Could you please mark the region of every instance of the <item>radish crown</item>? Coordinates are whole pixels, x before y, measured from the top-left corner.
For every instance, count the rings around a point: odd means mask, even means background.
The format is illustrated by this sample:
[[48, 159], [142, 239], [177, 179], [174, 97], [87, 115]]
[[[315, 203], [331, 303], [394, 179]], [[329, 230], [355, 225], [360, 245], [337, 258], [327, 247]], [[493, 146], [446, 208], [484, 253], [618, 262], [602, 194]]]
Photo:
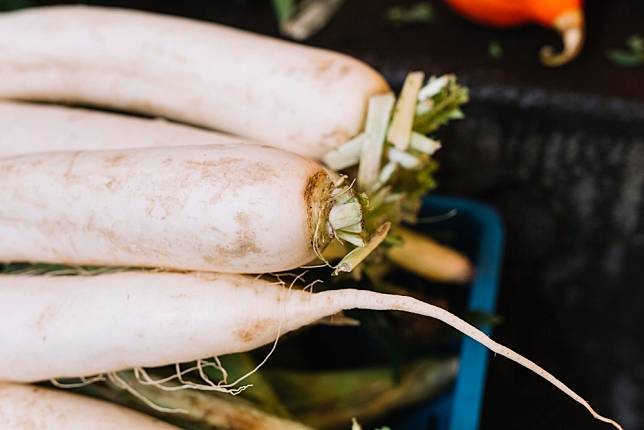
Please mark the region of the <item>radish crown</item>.
[[[349, 141], [325, 155], [322, 160], [329, 168], [338, 171], [357, 171], [357, 199], [362, 201], [365, 233], [371, 236], [370, 251], [360, 248], [350, 252], [336, 267], [336, 273], [349, 272], [356, 267], [355, 261], [362, 261], [386, 238], [381, 234], [387, 222], [394, 226], [404, 222], [415, 223], [422, 197], [436, 185], [433, 176], [438, 164], [431, 157], [441, 146], [440, 142], [428, 136], [450, 120], [464, 117], [459, 107], [468, 101], [468, 90], [458, 85], [453, 75], [433, 77], [423, 86], [424, 76], [423, 72], [412, 72], [407, 77], [397, 101], [392, 93], [376, 95], [370, 98], [364, 131]], [[391, 237], [385, 242], [388, 246], [396, 244], [395, 238]], [[339, 237], [360, 247], [357, 242], [349, 240], [352, 236], [341, 237], [343, 233]]]
[[422, 86], [425, 75], [421, 72], [412, 72], [407, 77], [397, 102], [392, 93], [373, 96], [370, 100], [364, 132], [324, 156], [323, 161], [329, 168], [340, 171], [358, 166], [358, 189], [368, 197], [369, 201], [365, 222], [367, 231], [373, 231], [385, 222], [389, 221], [396, 225], [399, 221], [415, 222], [422, 196], [436, 186], [432, 175], [438, 166], [431, 157], [441, 146], [440, 142], [428, 136], [450, 120], [464, 118], [460, 106], [468, 101], [468, 90], [458, 85], [453, 74], [430, 78], [426, 85]]

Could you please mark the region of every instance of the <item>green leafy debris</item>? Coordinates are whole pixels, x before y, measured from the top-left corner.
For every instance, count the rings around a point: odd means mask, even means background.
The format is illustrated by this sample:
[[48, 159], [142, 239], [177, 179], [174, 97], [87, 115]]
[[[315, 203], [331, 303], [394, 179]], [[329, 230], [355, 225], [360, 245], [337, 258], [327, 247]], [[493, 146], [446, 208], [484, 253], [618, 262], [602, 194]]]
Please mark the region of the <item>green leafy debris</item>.
[[628, 68], [644, 66], [644, 38], [640, 35], [632, 35], [627, 38], [625, 45], [627, 49], [613, 49], [607, 52], [607, 58], [617, 66]]
[[503, 47], [501, 45], [498, 41], [493, 41], [489, 43], [488, 48], [488, 55], [492, 58], [496, 60], [500, 59], [503, 57], [504, 53]]
[[295, 0], [272, 0], [273, 8], [275, 12], [278, 22], [281, 25], [289, 19], [293, 15], [295, 8]]
[[626, 44], [629, 49], [634, 52], [638, 52], [640, 53], [644, 52], [644, 37], [640, 35], [632, 35], [628, 38], [627, 39]]
[[404, 364], [400, 380], [396, 379], [388, 366], [381, 366], [334, 370], [312, 370], [272, 369], [264, 372], [276, 391], [296, 419], [314, 428], [321, 429], [341, 428], [354, 417], [366, 422], [436, 396], [449, 386], [456, 374], [458, 367], [458, 360], [452, 357], [440, 358], [421, 358]]
[[424, 95], [430, 95], [420, 102], [417, 111], [414, 123], [414, 131], [425, 135], [435, 131], [441, 126], [454, 119], [462, 119], [464, 115], [459, 107], [469, 101], [469, 94], [467, 88], [458, 85], [454, 75], [446, 75], [440, 78], [431, 78], [426, 88], [430, 87], [435, 82], [444, 83], [438, 87], [436, 92], [423, 93], [421, 88], [420, 98]]
[[343, 4], [344, 0], [273, 0], [273, 6], [279, 25], [282, 34], [296, 40], [304, 40], [318, 32], [329, 22], [339, 8]]
[[434, 13], [433, 6], [427, 2], [421, 2], [407, 7], [401, 6], [395, 6], [388, 9], [385, 16], [385, 20], [391, 25], [399, 27], [415, 24], [430, 23], [434, 18]]

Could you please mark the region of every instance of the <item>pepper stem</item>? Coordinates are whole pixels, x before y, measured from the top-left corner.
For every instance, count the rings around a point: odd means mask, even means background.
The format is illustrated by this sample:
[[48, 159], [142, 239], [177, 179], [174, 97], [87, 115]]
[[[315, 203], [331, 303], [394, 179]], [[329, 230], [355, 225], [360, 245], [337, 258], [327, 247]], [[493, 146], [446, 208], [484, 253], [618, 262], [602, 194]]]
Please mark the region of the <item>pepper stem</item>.
[[574, 59], [579, 53], [583, 47], [585, 36], [585, 28], [583, 11], [580, 9], [572, 9], [561, 14], [553, 21], [553, 28], [559, 32], [562, 38], [563, 44], [563, 51], [556, 53], [552, 46], [545, 46], [541, 48], [540, 55], [540, 59], [543, 64], [550, 67], [556, 67], [567, 63]]

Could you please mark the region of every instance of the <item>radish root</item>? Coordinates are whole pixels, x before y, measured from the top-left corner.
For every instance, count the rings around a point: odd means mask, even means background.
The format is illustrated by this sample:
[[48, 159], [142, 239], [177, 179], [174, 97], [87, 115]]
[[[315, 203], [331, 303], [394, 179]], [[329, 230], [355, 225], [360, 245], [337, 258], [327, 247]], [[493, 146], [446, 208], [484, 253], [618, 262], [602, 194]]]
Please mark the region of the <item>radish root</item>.
[[318, 293], [323, 294], [333, 293], [344, 304], [343, 309], [356, 308], [370, 310], [396, 310], [425, 316], [437, 319], [447, 324], [483, 345], [492, 351], [509, 359], [532, 371], [546, 380], [583, 406], [598, 420], [612, 425], [619, 430], [623, 430], [622, 426], [618, 423], [597, 413], [588, 402], [550, 373], [535, 363], [523, 356], [489, 338], [486, 334], [442, 308], [432, 305], [410, 297], [385, 295], [371, 291], [363, 290], [342, 290]]

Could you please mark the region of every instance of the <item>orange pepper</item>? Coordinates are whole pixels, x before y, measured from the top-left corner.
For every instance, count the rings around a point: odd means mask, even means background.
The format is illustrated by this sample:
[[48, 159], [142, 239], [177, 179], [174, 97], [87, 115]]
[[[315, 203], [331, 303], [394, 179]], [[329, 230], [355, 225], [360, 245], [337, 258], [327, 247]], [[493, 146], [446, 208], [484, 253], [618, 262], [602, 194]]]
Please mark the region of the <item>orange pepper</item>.
[[450, 6], [464, 16], [472, 20], [492, 26], [503, 27], [509, 27], [534, 22], [553, 29], [559, 32], [563, 41], [563, 50], [557, 54], [551, 46], [544, 46], [540, 52], [540, 58], [543, 64], [550, 66], [557, 66], [567, 63], [576, 57], [581, 50], [584, 40], [584, 17], [582, 5], [582, 0], [445, 0]]

